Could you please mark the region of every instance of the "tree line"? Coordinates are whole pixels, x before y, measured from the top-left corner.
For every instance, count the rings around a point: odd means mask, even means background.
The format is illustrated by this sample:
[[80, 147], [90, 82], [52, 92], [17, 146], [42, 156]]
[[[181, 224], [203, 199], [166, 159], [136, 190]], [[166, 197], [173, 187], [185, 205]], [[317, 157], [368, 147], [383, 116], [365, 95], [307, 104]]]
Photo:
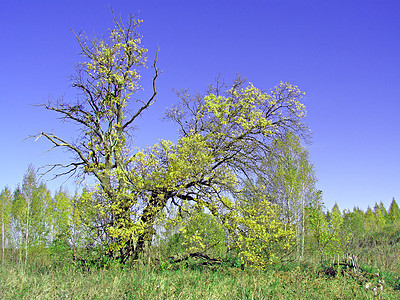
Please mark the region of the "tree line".
[[[341, 211], [336, 203], [330, 211], [326, 209], [321, 201], [312, 201], [306, 196], [276, 198], [275, 192], [265, 193], [265, 186], [261, 179], [247, 185], [247, 202], [241, 202], [241, 216], [236, 216], [238, 224], [235, 231], [229, 232], [221, 221], [210, 213], [197, 207], [192, 212], [188, 206], [182, 209], [180, 218], [161, 218], [157, 224], [152, 247], [159, 250], [165, 257], [179, 258], [182, 254], [199, 253], [208, 257], [222, 258], [228, 255], [238, 258], [241, 263], [262, 268], [272, 263], [293, 259], [302, 259], [304, 255], [318, 256], [322, 259], [331, 258], [349, 252], [353, 253], [362, 246], [371, 247], [383, 244], [400, 242], [398, 236], [400, 232], [400, 210], [394, 197], [388, 209], [382, 202], [364, 211], [356, 207], [351, 211], [347, 209]], [[21, 183], [12, 191], [7, 187], [3, 188], [0, 195], [1, 233], [2, 259], [12, 259], [26, 264], [28, 260], [34, 261], [39, 253], [60, 245], [72, 255], [83, 250], [94, 249], [101, 249], [101, 255], [106, 255], [112, 245], [105, 234], [104, 222], [93, 204], [87, 204], [92, 195], [86, 188], [80, 193], [71, 194], [66, 190], [61, 188], [52, 196], [44, 183], [40, 181], [34, 168], [30, 165]], [[282, 177], [282, 170], [277, 166], [276, 175]], [[292, 192], [297, 186], [291, 186], [286, 189]], [[319, 190], [316, 195], [318, 200], [321, 196]], [[56, 255], [67, 255], [65, 252]], [[296, 175], [301, 176], [298, 169]], [[303, 190], [300, 184], [298, 190]]]

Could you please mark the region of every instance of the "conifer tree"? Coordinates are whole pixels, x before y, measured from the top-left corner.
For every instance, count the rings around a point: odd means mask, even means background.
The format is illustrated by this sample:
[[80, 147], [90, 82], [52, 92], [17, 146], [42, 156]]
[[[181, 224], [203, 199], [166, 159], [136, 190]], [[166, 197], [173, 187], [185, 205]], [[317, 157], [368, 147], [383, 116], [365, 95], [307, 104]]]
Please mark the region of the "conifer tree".
[[371, 208], [371, 207], [368, 206], [364, 216], [364, 227], [367, 235], [372, 234], [376, 229], [376, 217]]
[[388, 218], [391, 223], [396, 223], [400, 221], [400, 211], [397, 203], [394, 197], [393, 199], [390, 206], [388, 213]]
[[330, 213], [329, 218], [329, 223], [332, 234], [332, 237], [328, 245], [329, 254], [334, 255], [340, 255], [344, 253], [346, 249], [347, 244], [350, 238], [349, 233], [344, 231], [344, 220], [342, 216], [341, 212], [336, 202]]
[[346, 232], [350, 234], [350, 245], [352, 245], [356, 244], [359, 240], [363, 238], [365, 232], [364, 227], [364, 221], [362, 211], [356, 208], [354, 208], [352, 212], [347, 211], [344, 215], [343, 220], [344, 218], [344, 232]]
[[379, 205], [379, 206], [384, 217], [387, 218], [387, 215], [388, 213], [382, 201], [381, 201]]
[[377, 231], [381, 231], [385, 225], [386, 223], [386, 221], [383, 212], [382, 214], [381, 206], [376, 203], [374, 207], [375, 220], [376, 228]]

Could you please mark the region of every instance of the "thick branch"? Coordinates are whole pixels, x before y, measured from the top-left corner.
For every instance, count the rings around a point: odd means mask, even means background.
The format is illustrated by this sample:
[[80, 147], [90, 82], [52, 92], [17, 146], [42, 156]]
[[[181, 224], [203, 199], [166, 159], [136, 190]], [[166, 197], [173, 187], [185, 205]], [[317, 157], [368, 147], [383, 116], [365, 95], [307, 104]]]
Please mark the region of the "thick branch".
[[122, 131], [123, 131], [146, 109], [151, 105], [157, 94], [156, 83], [156, 79], [157, 79], [159, 75], [159, 71], [156, 65], [157, 61], [157, 58], [158, 52], [157, 50], [155, 59], [153, 63], [153, 67], [155, 71], [155, 74], [152, 80], [152, 84], [153, 92], [152, 96], [149, 98], [147, 102], [145, 102], [143, 106], [122, 126]]

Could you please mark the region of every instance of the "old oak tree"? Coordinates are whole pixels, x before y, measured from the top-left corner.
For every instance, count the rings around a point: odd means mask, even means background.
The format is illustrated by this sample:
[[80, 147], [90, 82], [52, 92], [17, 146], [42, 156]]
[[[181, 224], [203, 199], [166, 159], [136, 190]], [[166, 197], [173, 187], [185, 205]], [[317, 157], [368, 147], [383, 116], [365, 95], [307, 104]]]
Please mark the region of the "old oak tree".
[[[246, 198], [242, 192], [244, 180], [261, 175], [264, 169], [260, 164], [270, 150], [272, 142], [289, 131], [301, 135], [307, 132], [307, 126], [301, 122], [305, 114], [305, 106], [299, 102], [303, 94], [298, 88], [288, 83], [280, 83], [268, 92], [259, 89], [239, 77], [229, 86], [218, 80], [202, 95], [191, 96], [187, 91], [178, 92], [179, 102], [166, 112], [167, 118], [179, 126], [180, 136], [177, 142], [162, 141], [150, 148], [134, 150], [133, 139], [129, 136], [136, 119], [146, 111], [157, 98], [156, 82], [160, 72], [157, 66], [157, 54], [153, 62], [152, 93], [148, 99], [135, 99], [140, 86], [141, 71], [147, 64], [147, 50], [141, 44], [141, 37], [137, 30], [141, 22], [132, 16], [127, 24], [114, 16], [114, 27], [106, 38], [90, 40], [84, 34], [76, 35], [84, 61], [77, 66], [77, 71], [72, 83], [81, 96], [77, 101], [71, 102], [61, 99], [43, 104], [45, 109], [56, 112], [66, 121], [71, 121], [79, 127], [80, 133], [76, 140], [68, 140], [56, 134], [43, 132], [38, 135], [50, 141], [54, 147], [67, 149], [74, 154], [74, 159], [68, 164], [56, 164], [48, 168], [49, 173], [57, 167], [63, 168], [56, 175], [89, 174], [99, 182], [92, 191], [83, 193], [81, 209], [94, 216], [89, 222], [92, 230], [97, 230], [110, 255], [117, 257], [124, 262], [130, 258], [137, 258], [147, 244], [151, 243], [160, 220], [180, 221], [183, 214], [201, 210], [209, 213], [225, 228], [227, 236], [243, 249], [243, 257], [255, 262], [258, 258], [257, 250], [251, 252], [252, 247], [247, 247], [246, 243], [256, 238], [256, 232], [261, 220], [267, 227], [263, 229], [265, 242], [281, 240], [284, 248], [293, 230], [282, 225], [277, 212], [269, 212], [263, 217], [258, 216], [254, 208], [246, 215], [255, 215], [254, 221], [247, 221], [243, 209]], [[266, 201], [261, 201], [259, 205], [268, 205], [263, 209], [269, 211], [277, 207]]]

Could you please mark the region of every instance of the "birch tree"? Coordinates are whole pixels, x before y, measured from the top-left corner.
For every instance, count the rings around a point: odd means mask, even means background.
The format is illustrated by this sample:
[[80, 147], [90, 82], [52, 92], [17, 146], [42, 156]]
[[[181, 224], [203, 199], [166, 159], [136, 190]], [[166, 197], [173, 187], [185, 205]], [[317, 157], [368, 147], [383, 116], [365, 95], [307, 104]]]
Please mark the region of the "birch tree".
[[22, 260], [22, 248], [24, 248], [25, 255], [24, 262], [27, 263], [28, 258], [29, 246], [36, 244], [44, 244], [47, 242], [48, 232], [48, 222], [47, 206], [51, 199], [49, 192], [43, 183], [39, 183], [37, 179], [36, 173], [32, 165], [30, 165], [25, 175], [24, 174], [22, 185], [17, 187], [14, 193], [12, 208], [12, 215], [14, 219], [15, 226], [19, 233], [20, 260]]
[[0, 203], [1, 225], [1, 232], [2, 240], [1, 238], [2, 248], [2, 260], [4, 263], [5, 255], [6, 238], [10, 236], [10, 228], [11, 214], [12, 194], [9, 188], [5, 187], [2, 191], [0, 195]]
[[288, 132], [281, 138], [277, 138], [274, 142], [268, 154], [264, 159], [264, 173], [262, 177], [259, 177], [257, 184], [274, 204], [275, 203], [281, 207], [282, 220], [286, 224], [293, 225], [296, 230], [297, 242], [297, 254], [298, 258], [303, 257], [304, 253], [305, 225], [305, 208], [318, 200], [316, 187], [315, 189], [316, 178], [313, 164], [310, 161], [308, 152], [301, 144], [301, 139], [292, 132]]
[[73, 207], [71, 199], [67, 191], [60, 188], [55, 194], [53, 200], [51, 204], [52, 216], [52, 237], [53, 241], [56, 240], [63, 242], [68, 242], [71, 237], [71, 232], [73, 213]]
[[19, 261], [22, 262], [22, 259], [24, 228], [26, 213], [26, 203], [21, 190], [20, 186], [17, 186], [13, 194], [13, 199], [11, 211], [13, 228], [13, 237], [15, 248], [19, 248]]
[[322, 261], [325, 255], [327, 255], [328, 245], [332, 238], [332, 232], [329, 227], [329, 224], [322, 206], [324, 205], [318, 204], [310, 206], [306, 209], [307, 213], [307, 220], [310, 230], [310, 235], [314, 238], [317, 249], [320, 255], [320, 259], [322, 263]]

